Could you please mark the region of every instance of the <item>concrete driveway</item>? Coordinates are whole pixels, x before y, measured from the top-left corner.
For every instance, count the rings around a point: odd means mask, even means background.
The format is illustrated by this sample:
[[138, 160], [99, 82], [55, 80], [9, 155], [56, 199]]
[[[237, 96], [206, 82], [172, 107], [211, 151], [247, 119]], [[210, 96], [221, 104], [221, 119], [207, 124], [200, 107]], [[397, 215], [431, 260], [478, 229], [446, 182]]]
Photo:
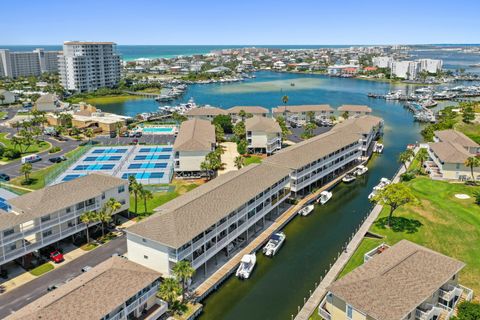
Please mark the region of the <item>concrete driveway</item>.
[[224, 169], [218, 171], [218, 175], [220, 175], [226, 173], [230, 171], [238, 170], [235, 166], [235, 158], [240, 155], [237, 151], [237, 147], [235, 142], [224, 142], [220, 144], [220, 145], [224, 147], [225, 151], [223, 155], [222, 153], [221, 159], [224, 164]]

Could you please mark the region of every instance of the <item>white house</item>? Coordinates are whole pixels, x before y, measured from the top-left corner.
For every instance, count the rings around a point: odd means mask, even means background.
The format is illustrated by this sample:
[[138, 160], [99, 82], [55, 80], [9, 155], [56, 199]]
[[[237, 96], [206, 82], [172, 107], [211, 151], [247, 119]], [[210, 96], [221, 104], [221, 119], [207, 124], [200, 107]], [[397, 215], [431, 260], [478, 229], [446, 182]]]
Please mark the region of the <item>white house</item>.
[[245, 122], [247, 146], [250, 153], [262, 153], [271, 154], [281, 149], [281, 137], [282, 131], [280, 126], [275, 119], [264, 117], [253, 116], [252, 118], [247, 118]]

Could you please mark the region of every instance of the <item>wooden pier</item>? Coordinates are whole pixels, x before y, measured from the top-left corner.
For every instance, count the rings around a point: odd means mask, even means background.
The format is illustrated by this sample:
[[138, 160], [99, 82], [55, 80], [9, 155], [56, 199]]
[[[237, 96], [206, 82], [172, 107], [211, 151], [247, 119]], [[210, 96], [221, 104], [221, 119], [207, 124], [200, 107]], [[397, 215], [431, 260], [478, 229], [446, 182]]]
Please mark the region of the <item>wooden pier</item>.
[[201, 301], [210, 293], [218, 288], [220, 284], [224, 281], [233, 273], [240, 263], [241, 259], [245, 254], [249, 254], [256, 251], [268, 241], [272, 234], [283, 228], [289, 221], [295, 217], [300, 209], [318, 197], [322, 191], [329, 190], [338, 183], [339, 183], [346, 173], [344, 173], [328, 183], [313, 193], [306, 196], [284, 212], [267, 228], [257, 237], [222, 266], [204, 281], [196, 290], [197, 301]]

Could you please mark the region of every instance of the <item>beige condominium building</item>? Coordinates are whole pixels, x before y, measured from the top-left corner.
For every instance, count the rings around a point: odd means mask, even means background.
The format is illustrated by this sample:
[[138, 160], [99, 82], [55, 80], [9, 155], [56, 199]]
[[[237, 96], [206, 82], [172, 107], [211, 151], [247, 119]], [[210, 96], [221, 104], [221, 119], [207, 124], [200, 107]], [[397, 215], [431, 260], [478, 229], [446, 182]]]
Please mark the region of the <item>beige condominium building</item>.
[[[467, 180], [471, 179], [471, 167], [465, 166], [465, 162], [469, 157], [473, 157], [478, 155], [480, 151], [480, 145], [469, 138], [462, 133], [455, 130], [434, 131], [434, 142], [428, 144], [428, 151], [430, 158], [425, 164], [430, 175], [434, 179], [457, 180]], [[474, 166], [473, 171], [475, 180], [480, 180], [480, 168]]]
[[365, 105], [343, 105], [337, 108], [339, 115], [343, 115], [345, 112], [347, 113], [349, 118], [352, 117], [357, 117], [365, 115], [371, 114], [372, 110], [371, 108]]
[[161, 274], [130, 261], [125, 258], [114, 256], [103, 262], [97, 266], [66, 283], [50, 293], [46, 294], [7, 317], [8, 320], [32, 320], [36, 319], [49, 320], [69, 320], [73, 319], [84, 320], [96, 319], [105, 320], [150, 319], [157, 319], [166, 313], [168, 307], [166, 302], [156, 297]]
[[271, 154], [281, 149], [282, 137], [282, 131], [280, 126], [275, 119], [264, 117], [254, 116], [245, 120], [247, 148], [249, 153], [262, 153]]
[[284, 116], [288, 120], [292, 122], [296, 122], [298, 125], [302, 125], [309, 121], [310, 121], [309, 116], [313, 111], [314, 120], [327, 120], [334, 115], [334, 109], [330, 106], [326, 104], [322, 105], [293, 105], [279, 106], [272, 109], [273, 117]]
[[327, 289], [327, 293], [319, 307], [319, 315], [326, 320], [424, 320], [449, 319], [453, 314], [458, 303], [465, 300], [471, 300], [473, 295], [472, 290], [459, 284], [459, 273], [465, 265], [464, 263], [403, 239], [392, 247], [383, 245], [366, 254], [368, 258], [365, 263], [330, 285]]
[[98, 210], [112, 197], [121, 203], [121, 208], [114, 213], [127, 210], [129, 206], [128, 182], [118, 178], [102, 174], [90, 174], [71, 181], [58, 184], [28, 193], [7, 201], [12, 208], [8, 211], [0, 210], [0, 265], [4, 264], [22, 257], [22, 262], [26, 264], [33, 258], [32, 253], [46, 246], [70, 236], [77, 234], [86, 228], [85, 224], [81, 223], [79, 218], [81, 214], [87, 211]]
[[65, 89], [78, 92], [87, 92], [96, 90], [103, 87], [113, 87], [119, 84], [121, 73], [121, 58], [116, 49], [116, 44], [112, 42], [92, 42], [71, 41], [63, 43], [63, 53], [59, 57], [59, 67], [61, 83]]
[[263, 107], [257, 106], [236, 106], [229, 108], [227, 111], [230, 116], [231, 116], [233, 123], [243, 120], [241, 114], [243, 110], [248, 116], [252, 116], [267, 117], [269, 114], [269, 110]]
[[178, 177], [200, 177], [204, 174], [200, 164], [204, 161], [207, 154], [215, 150], [216, 145], [215, 130], [214, 126], [208, 120], [195, 119], [182, 122], [173, 147], [174, 153], [174, 171]]
[[157, 208], [152, 216], [127, 229], [127, 242], [129, 258], [135, 262], [154, 269], [165, 275], [170, 275], [172, 267], [180, 260], [189, 260], [195, 269], [203, 269], [199, 274], [207, 274], [229, 259], [231, 255], [245, 242], [250, 241], [253, 235], [267, 227], [278, 215], [290, 206], [285, 201], [288, 197], [299, 195], [313, 186], [328, 182], [358, 163], [363, 153], [363, 141], [370, 141], [380, 136], [383, 122], [380, 118], [368, 116], [356, 119], [370, 124], [370, 130], [364, 122], [361, 130], [375, 137], [369, 138], [358, 132], [358, 123], [352, 122], [350, 126], [318, 136], [282, 150], [264, 160], [262, 164], [250, 165], [239, 170], [224, 174]]
[[200, 108], [195, 108], [191, 109], [184, 114], [186, 115], [189, 120], [198, 119], [206, 120], [211, 121], [218, 115], [228, 115], [227, 111], [216, 107], [198, 107]]

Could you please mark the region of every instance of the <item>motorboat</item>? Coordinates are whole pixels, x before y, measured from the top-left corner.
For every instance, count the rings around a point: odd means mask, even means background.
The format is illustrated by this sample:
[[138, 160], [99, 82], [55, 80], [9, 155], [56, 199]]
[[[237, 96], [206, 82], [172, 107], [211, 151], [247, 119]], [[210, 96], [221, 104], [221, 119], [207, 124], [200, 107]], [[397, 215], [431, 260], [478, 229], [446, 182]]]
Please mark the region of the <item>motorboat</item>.
[[345, 183], [350, 183], [356, 180], [356, 176], [353, 174], [348, 174], [346, 175], [342, 178], [342, 181]]
[[380, 143], [376, 143], [373, 150], [376, 153], [383, 153], [384, 145]]
[[313, 205], [308, 205], [304, 207], [300, 210], [298, 212], [299, 215], [306, 216], [310, 214], [314, 209], [314, 205], [312, 204]]
[[236, 276], [241, 279], [248, 279], [250, 276], [255, 266], [256, 262], [256, 257], [254, 253], [250, 254], [247, 254], [242, 257], [240, 264], [236, 272]]
[[323, 205], [330, 200], [333, 195], [333, 193], [328, 191], [323, 191], [320, 193], [320, 197], [316, 201], [322, 205]]
[[267, 256], [272, 257], [276, 254], [285, 241], [286, 240], [286, 236], [283, 232], [279, 232], [274, 234], [273, 234], [263, 249], [263, 253]]
[[371, 193], [369, 194], [368, 199], [371, 199], [388, 185], [391, 184], [391, 180], [387, 178], [383, 177], [380, 180], [379, 184], [376, 185], [373, 189]]
[[354, 172], [355, 175], [357, 176], [361, 176], [367, 172], [368, 172], [368, 168], [367, 167], [363, 165], [359, 165]]

